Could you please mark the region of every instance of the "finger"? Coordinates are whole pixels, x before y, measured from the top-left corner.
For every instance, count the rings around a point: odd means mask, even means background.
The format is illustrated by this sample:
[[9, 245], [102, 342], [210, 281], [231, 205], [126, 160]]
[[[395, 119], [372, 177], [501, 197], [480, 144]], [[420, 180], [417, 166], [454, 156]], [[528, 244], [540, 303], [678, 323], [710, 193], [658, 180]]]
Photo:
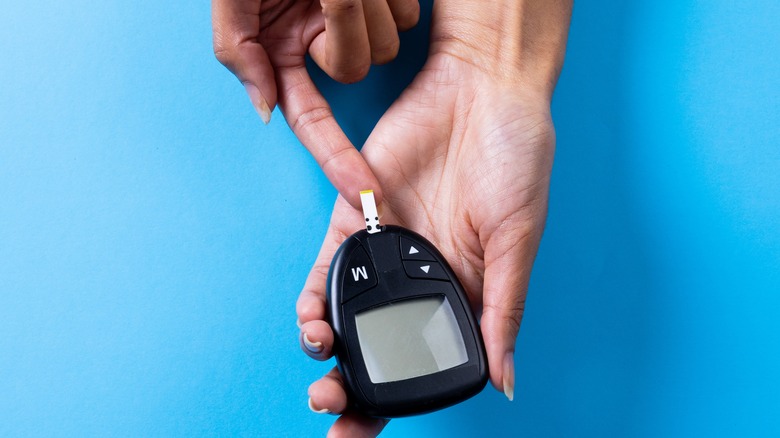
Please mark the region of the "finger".
[[420, 15], [420, 6], [418, 0], [388, 0], [387, 2], [396, 24], [398, 31], [405, 31], [410, 29], [418, 23]]
[[395, 21], [388, 5], [385, 1], [368, 0], [363, 3], [364, 12], [371, 52], [371, 63], [380, 65], [387, 63], [393, 60], [397, 56], [400, 44]]
[[368, 72], [371, 62], [371, 54], [363, 7], [362, 0], [320, 0], [325, 21], [325, 32], [317, 36], [310, 45], [309, 52], [316, 63], [330, 76], [339, 82], [348, 83], [356, 82], [364, 78]]
[[311, 410], [317, 413], [341, 413], [347, 408], [347, 395], [344, 388], [343, 379], [335, 366], [330, 372], [310, 385], [308, 390], [309, 400], [309, 406]]
[[532, 227], [527, 230], [516, 227], [504, 227], [497, 229], [485, 247], [485, 276], [483, 292], [483, 312], [481, 320], [481, 328], [488, 358], [491, 381], [495, 388], [504, 392], [508, 399], [512, 400], [514, 396], [514, 355], [516, 338], [520, 327], [531, 269], [541, 233]]
[[300, 341], [301, 348], [306, 354], [314, 359], [323, 361], [329, 359], [332, 355], [332, 349], [334, 340], [334, 336], [330, 326], [325, 320], [313, 320], [303, 324], [301, 328]]
[[278, 69], [279, 102], [286, 119], [295, 134], [310, 152], [331, 182], [339, 192], [354, 208], [360, 209], [361, 204], [359, 194], [361, 190], [373, 189], [377, 203], [381, 202], [381, 190], [376, 177], [360, 153], [353, 146], [337, 123], [329, 106], [311, 80], [305, 68], [301, 66]]
[[338, 419], [331, 428], [327, 436], [329, 438], [339, 438], [343, 437], [356, 438], [374, 438], [380, 434], [389, 421], [388, 419], [382, 419], [372, 418], [350, 411], [348, 411]]
[[[332, 222], [329, 227], [318, 255], [296, 303], [296, 310], [299, 322], [305, 325], [308, 321], [325, 320], [326, 316], [326, 294], [328, 271], [334, 255], [346, 236], [339, 232]], [[334, 216], [339, 205], [344, 203], [343, 197], [339, 197], [334, 208]]]
[[271, 111], [277, 103], [277, 91], [273, 68], [265, 49], [256, 41], [260, 27], [260, 0], [213, 0], [212, 7], [213, 45], [216, 58], [235, 75], [244, 86], [255, 109], [266, 124], [270, 121]]

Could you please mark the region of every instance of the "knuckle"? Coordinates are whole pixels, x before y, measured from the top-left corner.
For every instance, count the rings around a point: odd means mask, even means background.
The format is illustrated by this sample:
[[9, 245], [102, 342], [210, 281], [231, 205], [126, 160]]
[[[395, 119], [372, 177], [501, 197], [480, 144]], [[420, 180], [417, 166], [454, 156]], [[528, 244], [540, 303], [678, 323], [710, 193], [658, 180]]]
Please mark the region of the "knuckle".
[[310, 320], [315, 319], [321, 314], [326, 305], [325, 298], [315, 290], [310, 288], [307, 288], [302, 291], [296, 303], [296, 312], [301, 319], [307, 322]]
[[317, 276], [321, 279], [327, 278], [329, 272], [330, 266], [325, 264], [317, 264], [313, 266], [312, 270], [312, 274], [316, 275]]
[[[315, 106], [302, 112], [295, 117], [292, 124], [293, 131], [297, 132], [300, 130], [306, 130], [332, 116], [331, 110], [325, 106]], [[316, 265], [312, 270], [316, 272], [320, 267]]]
[[485, 310], [494, 313], [500, 323], [510, 330], [510, 332], [516, 335], [519, 331], [525, 306], [524, 301], [521, 300], [514, 304], [511, 308], [507, 309], [503, 307], [499, 307], [494, 305], [485, 305]]
[[216, 59], [223, 65], [229, 68], [234, 64], [233, 59], [232, 51], [229, 50], [222, 47], [215, 47], [214, 52]]
[[523, 307], [522, 305], [517, 308], [511, 310], [512, 311], [503, 315], [502, 317], [504, 321], [513, 333], [518, 333], [521, 325], [523, 311]]
[[322, 161], [320, 165], [323, 170], [327, 172], [330, 167], [337, 167], [335, 163], [339, 163], [342, 157], [350, 152], [350, 151], [355, 149], [350, 146], [340, 149], [335, 149], [329, 152], [329, 155]]
[[228, 42], [226, 37], [220, 32], [215, 31], [213, 39], [213, 51], [216, 58], [220, 63], [229, 68], [235, 65], [236, 45]]
[[325, 300], [315, 288], [307, 284], [301, 291], [296, 302], [296, 312], [301, 316], [310, 313], [314, 310], [318, 310], [319, 306], [324, 305]]

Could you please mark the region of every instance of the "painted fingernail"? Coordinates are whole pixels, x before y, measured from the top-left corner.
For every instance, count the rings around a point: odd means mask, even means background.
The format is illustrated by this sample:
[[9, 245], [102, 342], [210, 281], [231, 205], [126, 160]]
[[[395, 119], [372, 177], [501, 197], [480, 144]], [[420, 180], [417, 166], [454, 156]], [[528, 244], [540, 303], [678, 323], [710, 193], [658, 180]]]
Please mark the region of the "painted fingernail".
[[266, 125], [270, 122], [271, 116], [271, 112], [267, 102], [263, 97], [258, 88], [253, 85], [249, 83], [244, 83], [244, 86], [249, 97], [256, 111]]
[[296, 320], [296, 324], [299, 329], [302, 327], [302, 324], [299, 318]]
[[326, 414], [331, 412], [330, 410], [326, 408], [320, 409], [316, 409], [313, 404], [310, 396], [308, 400], [308, 405], [311, 411], [318, 414]]
[[503, 365], [503, 389], [505, 394], [509, 401], [513, 401], [514, 395], [514, 352], [508, 352], [505, 357]]
[[323, 346], [321, 342], [311, 342], [308, 338], [307, 333], [303, 333], [303, 342], [306, 349], [310, 352], [314, 354], [318, 354], [322, 352]]

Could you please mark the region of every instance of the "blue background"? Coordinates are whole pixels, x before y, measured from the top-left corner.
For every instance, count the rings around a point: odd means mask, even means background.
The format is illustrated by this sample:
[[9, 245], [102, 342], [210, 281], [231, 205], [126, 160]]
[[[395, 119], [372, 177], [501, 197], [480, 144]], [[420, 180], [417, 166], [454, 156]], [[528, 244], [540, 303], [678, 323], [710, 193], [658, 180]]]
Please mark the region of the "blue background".
[[[207, 1], [43, 1], [6, 3], [0, 16], [0, 436], [322, 436], [334, 418], [310, 413], [306, 404], [307, 384], [333, 365], [307, 360], [298, 347], [294, 303], [325, 232], [335, 192], [276, 112], [271, 125], [263, 127], [238, 82], [213, 58]], [[552, 106], [559, 134], [548, 225], [539, 254], [518, 347], [516, 402], [510, 403], [492, 388], [460, 406], [436, 414], [391, 422], [384, 437], [432, 434], [455, 436], [780, 436], [780, 26], [780, 2], [711, 1], [579, 2], [575, 7], [566, 63]], [[314, 73], [351, 138], [360, 145], [377, 119], [424, 60], [427, 30], [422, 26], [404, 36], [400, 60], [373, 71], [368, 81], [351, 88], [337, 85]]]

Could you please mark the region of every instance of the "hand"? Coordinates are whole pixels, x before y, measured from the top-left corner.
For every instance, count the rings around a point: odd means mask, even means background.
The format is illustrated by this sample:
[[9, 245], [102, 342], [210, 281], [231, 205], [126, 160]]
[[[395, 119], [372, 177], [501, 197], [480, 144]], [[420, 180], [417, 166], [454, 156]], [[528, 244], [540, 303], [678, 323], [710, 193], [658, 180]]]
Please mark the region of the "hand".
[[255, 108], [265, 123], [269, 122], [272, 110], [278, 102], [286, 118], [296, 135], [312, 154], [336, 188], [356, 207], [360, 205], [358, 190], [368, 187], [381, 192], [375, 178], [361, 156], [338, 126], [328, 105], [310, 79], [305, 66], [305, 56], [307, 51], [319, 66], [334, 79], [343, 82], [355, 82], [365, 77], [372, 63], [381, 64], [395, 59], [399, 46], [398, 31], [411, 28], [419, 20], [419, 4], [417, 0], [213, 0], [212, 7], [214, 50], [217, 57], [242, 82]]
[[[448, 37], [448, 20], [435, 21], [445, 13], [434, 9], [431, 54], [421, 73], [381, 119], [363, 148], [363, 155], [385, 191], [382, 223], [403, 225], [425, 236], [437, 246], [462, 282], [474, 310], [481, 315], [481, 327], [487, 352], [492, 385], [512, 399], [514, 390], [514, 351], [532, 265], [544, 227], [550, 175], [554, 152], [554, 130], [550, 114], [550, 99], [561, 63], [544, 57], [552, 54], [561, 61], [570, 9], [558, 7], [565, 19], [559, 27], [558, 52], [545, 52], [542, 45], [534, 46], [541, 58], [522, 64], [484, 62], [485, 52], [471, 53]], [[364, 225], [362, 214], [339, 197], [321, 250], [297, 303], [302, 350], [315, 359], [324, 360], [332, 356], [333, 332], [325, 320], [325, 295], [328, 266], [341, 242]], [[313, 411], [342, 414], [328, 436], [376, 436], [386, 424], [386, 420], [369, 418], [348, 410], [347, 396], [337, 368], [309, 387], [309, 404]]]
[[[488, 356], [491, 382], [511, 399], [514, 385], [513, 352], [532, 264], [543, 229], [547, 203], [547, 193], [554, 148], [554, 135], [547, 101], [543, 97], [519, 94], [514, 90], [491, 84], [472, 66], [449, 55], [439, 55], [429, 60], [421, 73], [380, 121], [364, 147], [363, 153], [385, 191], [382, 223], [399, 224], [418, 232], [433, 242], [447, 259], [466, 290], [473, 308], [482, 312], [481, 325]], [[297, 310], [302, 326], [302, 347], [310, 356], [324, 360], [332, 354], [333, 334], [325, 319], [325, 292], [328, 267], [335, 251], [345, 238], [362, 227], [364, 223], [361, 213], [339, 198], [336, 203], [325, 242], [298, 301]], [[343, 413], [348, 402], [338, 372], [334, 370], [309, 388], [313, 410], [327, 409], [335, 413]], [[377, 434], [383, 422], [347, 413], [334, 426], [333, 432], [346, 431]]]

